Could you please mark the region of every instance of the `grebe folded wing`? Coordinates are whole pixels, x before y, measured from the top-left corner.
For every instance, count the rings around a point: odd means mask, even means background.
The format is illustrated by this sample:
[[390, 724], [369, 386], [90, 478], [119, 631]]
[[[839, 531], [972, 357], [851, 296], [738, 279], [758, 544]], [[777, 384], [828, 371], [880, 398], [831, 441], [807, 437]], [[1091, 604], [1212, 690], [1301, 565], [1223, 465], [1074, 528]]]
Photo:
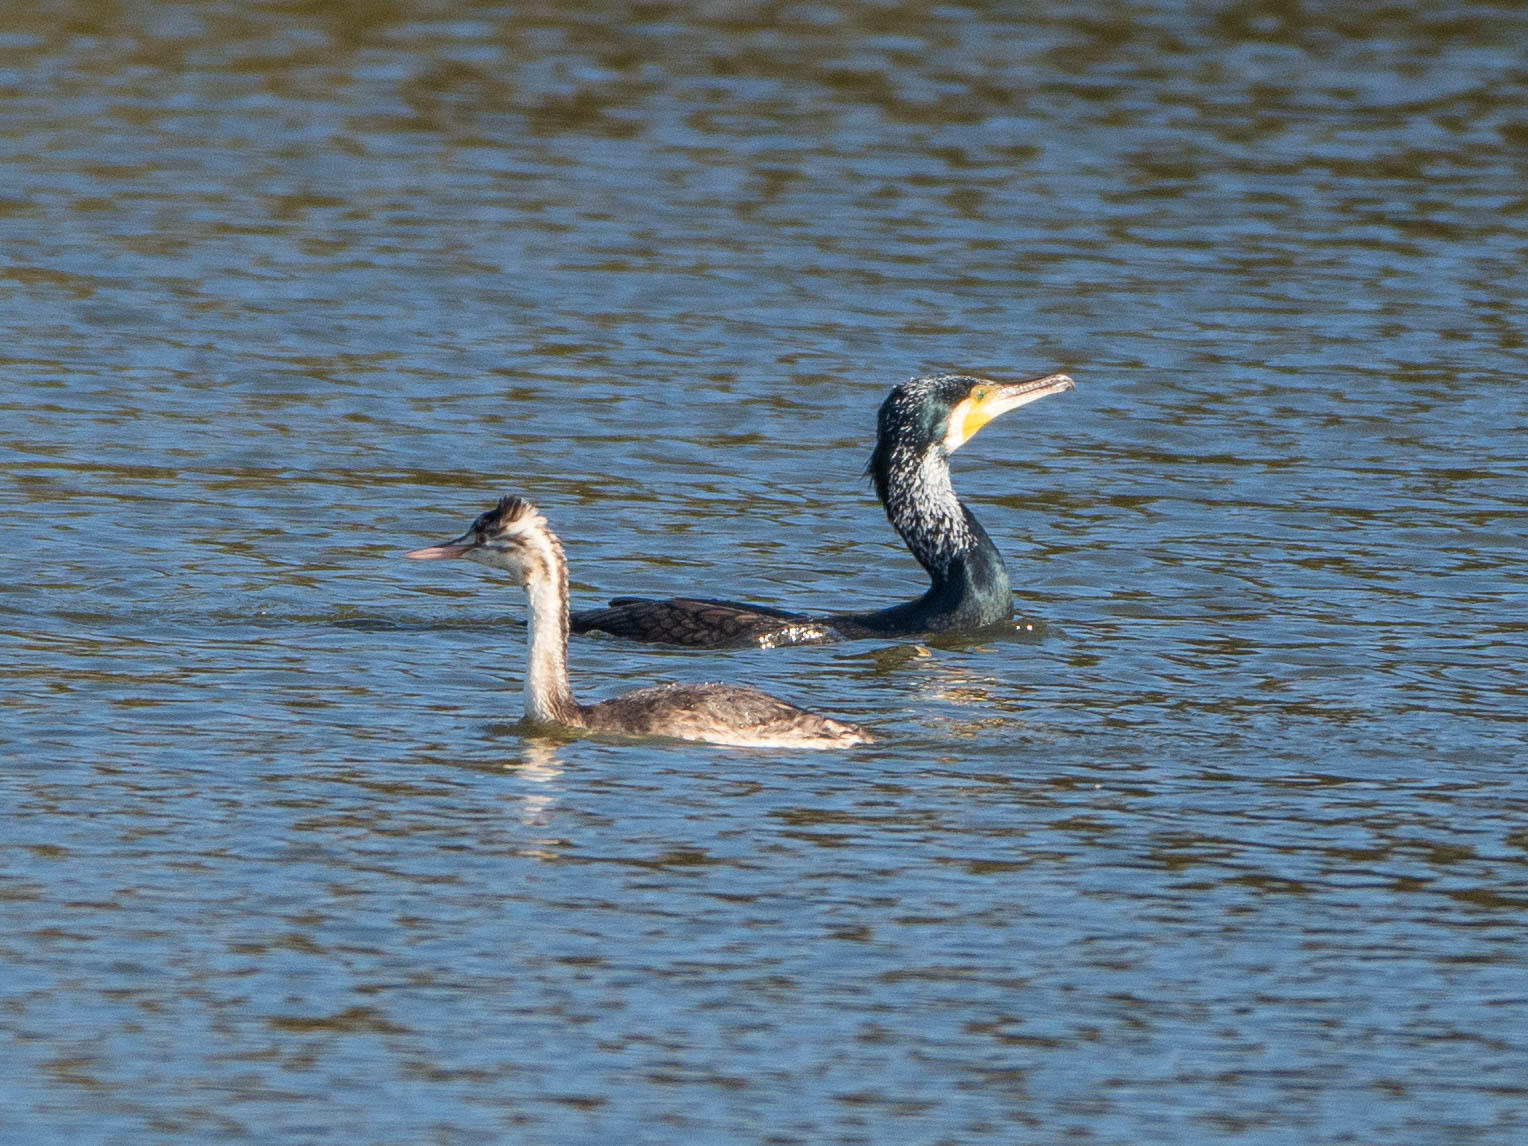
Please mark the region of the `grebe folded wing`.
[[867, 742], [870, 737], [857, 727], [809, 712], [753, 687], [709, 683], [675, 684], [640, 689], [584, 708], [585, 726], [595, 731], [658, 735], [745, 747], [835, 747]]

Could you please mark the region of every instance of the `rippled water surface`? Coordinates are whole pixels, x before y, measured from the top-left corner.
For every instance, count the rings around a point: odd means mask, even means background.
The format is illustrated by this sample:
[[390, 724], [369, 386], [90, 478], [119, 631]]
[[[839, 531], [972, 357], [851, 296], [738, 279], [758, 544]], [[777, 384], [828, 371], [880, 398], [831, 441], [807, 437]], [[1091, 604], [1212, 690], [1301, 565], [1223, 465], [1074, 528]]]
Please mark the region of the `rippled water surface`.
[[[0, 41], [0, 492], [5, 518], [0, 802], [0, 1141], [1521, 1143], [1528, 1132], [1528, 831], [1523, 554], [1528, 534], [1524, 305], [1528, 243], [1528, 17], [1512, 4], [1347, 7], [1272, 3], [991, 5], [331, 4], [8, 5]], [[522, 599], [487, 570], [404, 563], [405, 549], [452, 535], [504, 491], [535, 497], [566, 539], [579, 604], [621, 593], [705, 593], [811, 609], [883, 606], [922, 590], [861, 475], [886, 389], [924, 368], [1073, 373], [1080, 386], [994, 423], [956, 459], [957, 484], [1009, 560], [1022, 624], [1008, 640], [698, 653], [578, 640], [574, 682], [589, 699], [659, 679], [748, 681], [875, 729], [875, 747], [821, 754], [527, 737], [518, 724]]]

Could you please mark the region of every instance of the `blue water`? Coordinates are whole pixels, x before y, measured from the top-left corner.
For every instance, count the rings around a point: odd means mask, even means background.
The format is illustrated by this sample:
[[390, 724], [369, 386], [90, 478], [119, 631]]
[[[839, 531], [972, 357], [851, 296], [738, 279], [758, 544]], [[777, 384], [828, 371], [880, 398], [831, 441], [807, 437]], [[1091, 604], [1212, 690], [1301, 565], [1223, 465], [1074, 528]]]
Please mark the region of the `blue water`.
[[[0, 40], [0, 500], [8, 525], [0, 578], [0, 1142], [1519, 1143], [1528, 1131], [1528, 802], [1522, 557], [1528, 537], [1528, 357], [1522, 337], [1528, 17], [1484, 2], [1434, 12], [1071, 4], [1029, 15], [980, 6], [744, 9], [218, 6], [188, 4], [17, 14]], [[519, 726], [522, 597], [486, 570], [408, 564], [405, 550], [450, 536], [506, 491], [536, 499], [566, 540], [577, 605], [624, 593], [700, 593], [805, 609], [870, 608], [917, 596], [923, 585], [863, 480], [878, 402], [896, 381], [926, 368], [1075, 375], [1079, 388], [1004, 417], [958, 454], [956, 484], [1009, 560], [1021, 622], [1010, 639], [707, 653], [577, 640], [573, 684], [587, 700], [663, 679], [744, 681], [874, 729], [874, 747], [832, 754], [527, 737]]]

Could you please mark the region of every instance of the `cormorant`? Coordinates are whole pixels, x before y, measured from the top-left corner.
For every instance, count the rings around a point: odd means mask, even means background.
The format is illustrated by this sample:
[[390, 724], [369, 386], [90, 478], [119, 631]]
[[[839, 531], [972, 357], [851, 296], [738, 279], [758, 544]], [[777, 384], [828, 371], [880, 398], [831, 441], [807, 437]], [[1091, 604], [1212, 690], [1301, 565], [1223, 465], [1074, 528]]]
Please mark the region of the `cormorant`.
[[944, 633], [977, 633], [1012, 617], [1011, 587], [1002, 557], [984, 529], [955, 492], [947, 459], [983, 426], [1004, 412], [1076, 386], [1069, 376], [1058, 373], [1017, 382], [1000, 382], [964, 374], [932, 374], [915, 377], [893, 389], [879, 410], [876, 445], [866, 471], [891, 524], [930, 577], [930, 589], [919, 599], [879, 610], [811, 615], [736, 602], [697, 598], [656, 599], [627, 597], [613, 599], [607, 607], [576, 612], [571, 617], [571, 631], [695, 647], [775, 646]]

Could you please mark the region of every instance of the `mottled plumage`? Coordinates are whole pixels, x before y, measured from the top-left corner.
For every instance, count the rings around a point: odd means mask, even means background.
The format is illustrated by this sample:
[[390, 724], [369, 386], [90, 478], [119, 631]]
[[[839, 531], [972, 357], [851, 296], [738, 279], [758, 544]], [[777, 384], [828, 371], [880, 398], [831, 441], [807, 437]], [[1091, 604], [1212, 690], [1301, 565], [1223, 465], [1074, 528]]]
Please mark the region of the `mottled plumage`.
[[775, 647], [790, 644], [815, 644], [844, 639], [845, 635], [818, 619], [780, 610], [725, 601], [688, 598], [659, 599], [623, 597], [610, 600], [608, 607], [581, 611], [573, 615], [572, 630], [647, 642], [706, 647], [758, 646]]
[[638, 690], [582, 708], [583, 726], [595, 731], [659, 735], [738, 746], [773, 747], [837, 747], [866, 742], [871, 738], [855, 726], [813, 714], [753, 687], [711, 683], [689, 684], [675, 683]]

